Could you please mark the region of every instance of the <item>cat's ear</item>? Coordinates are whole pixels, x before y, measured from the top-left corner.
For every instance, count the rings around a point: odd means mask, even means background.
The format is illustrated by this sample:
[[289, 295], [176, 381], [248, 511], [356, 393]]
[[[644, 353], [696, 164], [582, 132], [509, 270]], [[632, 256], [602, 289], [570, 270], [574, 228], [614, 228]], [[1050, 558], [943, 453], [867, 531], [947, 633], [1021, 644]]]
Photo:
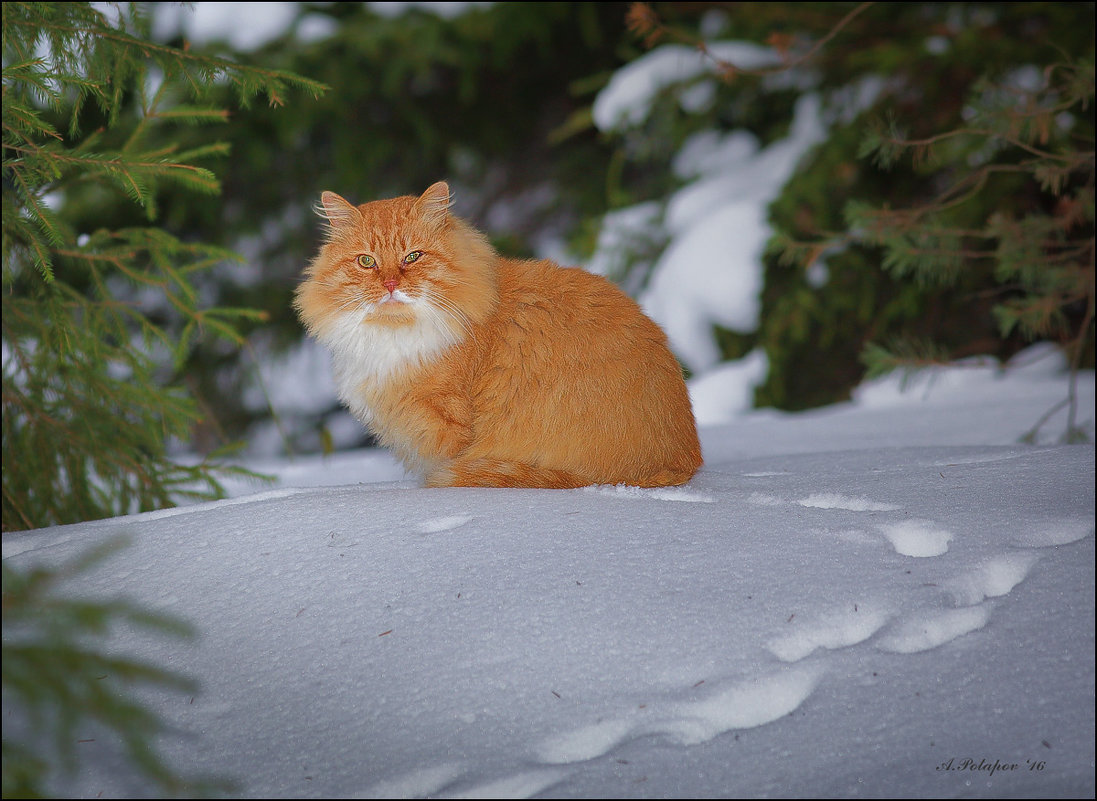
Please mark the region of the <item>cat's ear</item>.
[[318, 214], [328, 220], [333, 227], [337, 227], [345, 223], [360, 220], [360, 213], [358, 209], [336, 193], [329, 191], [324, 191], [321, 195], [321, 203], [315, 208]]
[[450, 204], [450, 191], [447, 183], [440, 181], [430, 186], [415, 202], [414, 207], [419, 216], [427, 223], [437, 223], [445, 220]]

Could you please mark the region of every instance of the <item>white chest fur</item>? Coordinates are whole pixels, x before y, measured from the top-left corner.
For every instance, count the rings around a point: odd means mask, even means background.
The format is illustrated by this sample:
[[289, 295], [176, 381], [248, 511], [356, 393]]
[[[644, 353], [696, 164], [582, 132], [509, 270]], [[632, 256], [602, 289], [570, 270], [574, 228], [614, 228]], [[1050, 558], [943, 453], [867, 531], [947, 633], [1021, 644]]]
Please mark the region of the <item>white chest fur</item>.
[[412, 324], [391, 326], [370, 322], [368, 313], [350, 313], [341, 316], [319, 337], [332, 353], [335, 382], [340, 399], [362, 422], [367, 423], [374, 417], [368, 402], [369, 390], [381, 390], [397, 371], [427, 363], [461, 340], [460, 331], [455, 331], [444, 316], [420, 313]]

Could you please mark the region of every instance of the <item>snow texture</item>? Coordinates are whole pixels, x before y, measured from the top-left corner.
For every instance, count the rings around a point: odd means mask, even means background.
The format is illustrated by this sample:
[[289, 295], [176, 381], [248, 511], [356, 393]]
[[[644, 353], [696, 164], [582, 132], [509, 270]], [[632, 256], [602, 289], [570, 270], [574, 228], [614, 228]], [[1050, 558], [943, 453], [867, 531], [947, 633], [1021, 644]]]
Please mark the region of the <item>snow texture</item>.
[[[112, 647], [198, 679], [198, 695], [148, 694], [146, 700], [172, 727], [158, 744], [181, 770], [233, 777], [240, 797], [658, 797], [857, 796], [1092, 797], [1094, 787], [1094, 446], [1016, 443], [1019, 436], [1067, 392], [1064, 376], [1048, 368], [1010, 374], [943, 373], [933, 386], [904, 397], [878, 381], [853, 403], [800, 415], [756, 412], [701, 432], [707, 464], [688, 486], [672, 488], [597, 487], [558, 491], [416, 488], [387, 453], [370, 451], [261, 467], [281, 475], [273, 490], [238, 485], [227, 501], [3, 536], [3, 558], [16, 567], [60, 563], [120, 534], [131, 543], [103, 566], [64, 585], [74, 596], [124, 598], [192, 621], [201, 635], [187, 644], [120, 629]], [[143, 795], [148, 792], [101, 730], [81, 732], [82, 768], [54, 792], [75, 797]], [[1083, 415], [1092, 429], [1093, 373], [1080, 386]], [[18, 714], [5, 704], [5, 737], [18, 726]]]
[[761, 255], [772, 233], [768, 223], [768, 207], [793, 172], [804, 152], [823, 138], [819, 99], [813, 94], [798, 99], [790, 135], [747, 158], [750, 148], [737, 131], [710, 143], [706, 156], [695, 152], [688, 158], [707, 173], [678, 191], [669, 200], [665, 222], [672, 240], [655, 264], [647, 291], [641, 297], [641, 306], [665, 330], [676, 354], [694, 371], [705, 371], [718, 365], [719, 352], [711, 331], [714, 324], [743, 333], [754, 331], [758, 326], [763, 278]]
[[[197, 2], [186, 5], [162, 3], [154, 15], [154, 36], [163, 41], [181, 34], [193, 43], [227, 42], [235, 50], [244, 52], [255, 51], [288, 31], [293, 25], [293, 33], [298, 42], [307, 43], [327, 39], [335, 33], [337, 23], [329, 16], [321, 14], [306, 14], [294, 26], [294, 21], [304, 4], [297, 2]], [[372, 11], [383, 17], [395, 17], [417, 8], [447, 19], [459, 16], [472, 8], [488, 4], [480, 2], [405, 2], [369, 2]]]
[[[819, 96], [807, 91], [797, 101], [788, 135], [762, 148], [755, 135], [743, 130], [702, 130], [690, 137], [675, 156], [671, 168], [686, 184], [667, 198], [662, 219], [656, 201], [616, 210], [604, 219], [603, 230], [590, 263], [595, 272], [613, 275], [628, 263], [623, 250], [630, 242], [642, 259], [655, 243], [666, 240], [639, 300], [645, 311], [666, 331], [673, 351], [700, 380], [713, 371], [743, 370], [741, 385], [749, 392], [764, 379], [764, 366], [758, 378], [758, 354], [749, 354], [738, 362], [720, 364], [720, 351], [712, 333], [715, 325], [746, 334], [758, 330], [763, 282], [762, 254], [772, 235], [767, 211], [806, 154], [824, 139], [829, 123], [848, 120], [872, 103], [884, 83], [880, 78], [859, 81], [831, 97], [826, 109]], [[718, 60], [748, 70], [780, 63], [777, 51], [746, 42], [722, 41], [713, 43], [707, 56], [694, 48], [673, 44], [661, 45], [617, 71], [595, 100], [592, 117], [602, 131], [626, 130], [644, 123], [659, 92], [676, 90], [678, 102], [687, 112], [696, 111], [713, 95]], [[698, 407], [698, 416], [706, 422], [727, 421], [753, 405], [735, 399], [721, 408]], [[808, 284], [821, 288], [829, 278], [825, 260], [808, 267]], [[811, 83], [811, 76], [794, 71], [771, 80]]]
[[[776, 65], [781, 59], [775, 50], [747, 42], [726, 41], [707, 44], [709, 59], [692, 46], [669, 44], [658, 47], [618, 70], [597, 97], [592, 110], [594, 123], [601, 131], [610, 131], [638, 124], [648, 116], [651, 104], [659, 93], [667, 88], [702, 78], [709, 81], [716, 80], [713, 74], [716, 60], [730, 62], [742, 68], [756, 68]], [[695, 98], [687, 98], [685, 102], [687, 110], [697, 110]]]

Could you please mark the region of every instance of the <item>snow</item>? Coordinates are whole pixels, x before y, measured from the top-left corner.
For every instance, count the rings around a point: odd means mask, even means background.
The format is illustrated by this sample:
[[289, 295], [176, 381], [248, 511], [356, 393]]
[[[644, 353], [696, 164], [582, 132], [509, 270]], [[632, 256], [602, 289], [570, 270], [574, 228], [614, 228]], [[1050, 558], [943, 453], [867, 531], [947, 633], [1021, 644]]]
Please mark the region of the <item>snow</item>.
[[[764, 274], [762, 255], [772, 234], [767, 211], [806, 153], [823, 140], [831, 121], [847, 121], [874, 101], [883, 87], [883, 79], [868, 77], [832, 94], [826, 105], [818, 94], [806, 90], [796, 103], [788, 135], [763, 147], [750, 132], [737, 129], [725, 132], [706, 129], [690, 136], [672, 160], [672, 170], [685, 184], [665, 198], [665, 212], [660, 220], [658, 201], [650, 201], [617, 210], [608, 215], [591, 261], [593, 271], [611, 275], [628, 261], [629, 239], [635, 240], [634, 258], [650, 263], [649, 249], [654, 241], [668, 243], [649, 268], [650, 276], [639, 298], [642, 307], [666, 332], [674, 352], [695, 375], [723, 368], [712, 328], [717, 325], [744, 334], [758, 330]], [[649, 115], [655, 98], [662, 91], [676, 91], [679, 104], [689, 114], [703, 109], [697, 98], [714, 94], [716, 59], [748, 70], [780, 64], [781, 56], [773, 49], [742, 41], [718, 41], [709, 46], [710, 59], [693, 47], [674, 44], [661, 45], [619, 69], [594, 100], [593, 119], [599, 130], [623, 132], [642, 125]], [[795, 84], [807, 89], [813, 81], [811, 74], [795, 70], [766, 79], [771, 89]], [[829, 273], [823, 261], [810, 266], [807, 277], [811, 287], [824, 286]], [[740, 367], [748, 373], [754, 365], [747, 360]]]
[[669, 198], [665, 223], [672, 240], [654, 266], [649, 287], [640, 298], [646, 312], [663, 327], [677, 356], [694, 372], [715, 368], [721, 358], [711, 330], [715, 324], [746, 334], [758, 328], [763, 280], [762, 254], [772, 233], [768, 223], [768, 207], [793, 172], [802, 155], [823, 137], [819, 97], [809, 94], [798, 99], [789, 136], [753, 153], [746, 135], [741, 131], [714, 138], [708, 131], [702, 140], [688, 141], [677, 162], [684, 174], [699, 172], [703, 175], [685, 186]]
[[[162, 41], [181, 33], [191, 42], [201, 44], [225, 41], [236, 51], [249, 52], [258, 49], [285, 33], [291, 26], [305, 4], [297, 2], [196, 2], [185, 4], [159, 3], [154, 20], [154, 36]], [[387, 18], [397, 17], [415, 8], [446, 18], [455, 18], [473, 8], [486, 6], [491, 3], [465, 2], [374, 2], [368, 4], [375, 13]], [[310, 13], [303, 16], [293, 31], [298, 42], [307, 43], [329, 39], [336, 31], [337, 23], [326, 15]], [[109, 4], [102, 4], [106, 10]]]
[[[1056, 412], [1033, 445], [1016, 441], [1067, 393], [1061, 365], [1035, 351], [1021, 356], [1022, 369], [958, 368], [900, 395], [897, 376], [867, 385], [847, 404], [795, 415], [753, 411], [701, 430], [706, 464], [690, 484], [672, 488], [597, 487], [560, 491], [418, 488], [386, 452], [368, 451], [255, 465], [280, 475], [273, 489], [236, 484], [230, 500], [4, 536], [3, 558], [15, 567], [62, 563], [120, 534], [130, 544], [98, 568], [64, 585], [75, 596], [124, 598], [190, 620], [201, 636], [187, 643], [119, 629], [112, 647], [198, 679], [199, 694], [149, 693], [145, 699], [171, 726], [158, 745], [182, 771], [234, 777], [238, 797], [421, 797], [1092, 796], [1094, 791], [1094, 446], [1056, 444], [1066, 413]], [[103, 732], [86, 731], [79, 773], [52, 789], [76, 797], [148, 794]], [[1081, 418], [1092, 437], [1095, 379], [1090, 371], [1079, 380]], [[18, 723], [6, 701], [5, 736]]]
[[722, 363], [687, 383], [697, 425], [704, 426], [729, 422], [752, 409], [754, 402], [754, 389], [765, 380], [768, 369], [768, 361], [763, 350], [754, 350], [741, 359]]
[[[285, 33], [299, 10], [300, 2], [269, 2], [247, 3], [225, 2], [195, 2], [188, 8], [178, 4], [159, 4], [154, 19], [154, 36], [159, 39], [166, 39], [180, 31], [192, 43], [203, 44], [215, 41], [224, 41], [237, 51], [253, 51]], [[330, 35], [330, 30], [322, 34]]]
[[269, 358], [258, 365], [261, 381], [247, 388], [242, 399], [249, 409], [264, 409], [268, 403], [275, 408], [296, 413], [322, 412], [331, 406], [330, 400], [337, 394], [328, 350], [311, 338], [306, 338], [283, 354]]
[[609, 212], [603, 218], [594, 254], [584, 266], [590, 271], [616, 280], [627, 265], [623, 258], [630, 248], [635, 249], [637, 241], [653, 245], [647, 238], [652, 230], [657, 228], [661, 210], [658, 203], [650, 202], [626, 207]]
[[459, 17], [471, 9], [487, 7], [493, 3], [487, 2], [463, 2], [452, 0], [440, 0], [433, 2], [429, 0], [422, 0], [418, 2], [413, 0], [401, 2], [370, 2], [369, 5], [374, 12], [384, 17], [397, 17], [403, 15], [410, 9], [418, 9], [448, 19]]
[[736, 41], [718, 41], [707, 44], [707, 49], [711, 59], [706, 58], [697, 48], [678, 44], [666, 44], [652, 50], [616, 71], [605, 88], [599, 92], [592, 109], [594, 123], [601, 131], [610, 131], [637, 124], [647, 117], [652, 103], [658, 94], [667, 88], [699, 79], [713, 81], [714, 60], [731, 63], [743, 69], [753, 69], [780, 64], [780, 56], [775, 50], [748, 42]]
[[[643, 309], [665, 330], [676, 355], [695, 373], [716, 368], [721, 357], [713, 335], [713, 324], [746, 334], [758, 328], [763, 277], [762, 254], [772, 233], [768, 223], [768, 207], [791, 176], [804, 153], [823, 138], [825, 130], [819, 96], [807, 94], [798, 99], [789, 135], [761, 149], [751, 134], [737, 130], [722, 134], [705, 130], [688, 139], [672, 165], [677, 175], [690, 182], [667, 198], [664, 226], [669, 243], [652, 267], [649, 285], [639, 298]], [[635, 87], [642, 86], [652, 93], [683, 78], [683, 73], [700, 74], [709, 67], [697, 50], [667, 44], [621, 69], [597, 98], [593, 110], [600, 127], [607, 127], [610, 116], [635, 124], [646, 112], [648, 102]], [[655, 224], [650, 202], [616, 211], [607, 221], [607, 235], [600, 239], [592, 261], [598, 271], [606, 272], [606, 265], [620, 263], [621, 241], [641, 224]], [[762, 63], [766, 48], [725, 41], [720, 49], [732, 60], [742, 57], [748, 63]], [[614, 112], [598, 111], [608, 105]], [[621, 78], [625, 86], [615, 84]]]

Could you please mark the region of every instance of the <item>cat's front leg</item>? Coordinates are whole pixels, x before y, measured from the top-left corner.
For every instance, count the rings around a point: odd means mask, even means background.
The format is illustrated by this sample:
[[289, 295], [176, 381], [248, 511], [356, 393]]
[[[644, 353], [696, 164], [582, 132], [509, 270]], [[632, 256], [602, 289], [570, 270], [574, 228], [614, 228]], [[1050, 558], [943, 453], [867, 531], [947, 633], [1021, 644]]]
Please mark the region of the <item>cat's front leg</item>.
[[406, 397], [400, 413], [401, 421], [411, 449], [420, 463], [434, 465], [445, 463], [453, 460], [468, 447], [472, 439], [471, 412], [468, 400], [454, 393], [431, 392], [425, 388]]

